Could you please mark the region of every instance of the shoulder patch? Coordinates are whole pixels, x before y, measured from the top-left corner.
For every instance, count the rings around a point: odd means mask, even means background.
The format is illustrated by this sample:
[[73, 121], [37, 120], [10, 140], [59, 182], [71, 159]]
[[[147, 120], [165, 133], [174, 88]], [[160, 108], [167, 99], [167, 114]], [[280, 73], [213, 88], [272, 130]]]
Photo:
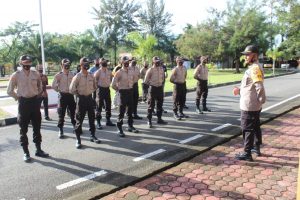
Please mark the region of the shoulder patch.
[[250, 71], [250, 75], [254, 83], [256, 82], [260, 82], [263, 81], [263, 75], [261, 70], [259, 66], [258, 65], [254, 65], [254, 67], [253, 65]]

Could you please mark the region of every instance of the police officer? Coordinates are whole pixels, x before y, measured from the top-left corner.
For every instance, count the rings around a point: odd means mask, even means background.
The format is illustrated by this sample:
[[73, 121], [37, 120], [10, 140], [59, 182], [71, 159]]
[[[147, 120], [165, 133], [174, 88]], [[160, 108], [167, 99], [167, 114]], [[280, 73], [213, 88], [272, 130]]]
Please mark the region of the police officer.
[[206, 65], [208, 60], [208, 57], [206, 56], [202, 56], [200, 59], [200, 63], [196, 68], [194, 71], [194, 77], [197, 81], [198, 79], [196, 94], [196, 112], [199, 114], [203, 114], [200, 107], [200, 101], [202, 98], [202, 103], [203, 111], [211, 112], [211, 110], [207, 108], [207, 104], [208, 86], [208, 69]]
[[143, 65], [143, 67], [140, 71], [140, 75], [142, 80], [142, 89], [143, 93], [142, 97], [142, 101], [145, 102], [147, 101], [147, 98], [149, 85], [144, 82], [146, 73], [148, 69], [149, 64], [148, 63], [146, 60]]
[[71, 122], [74, 128], [76, 123], [75, 118], [75, 113], [76, 103], [75, 103], [73, 94], [70, 93], [69, 87], [74, 76], [72, 72], [70, 72], [71, 61], [67, 58], [63, 58], [61, 62], [61, 67], [62, 71], [58, 73], [54, 76], [54, 79], [52, 84], [52, 88], [57, 92], [58, 92], [58, 108], [57, 110], [59, 119], [58, 119], [59, 137], [61, 140], [64, 136], [64, 130], [63, 132], [64, 120], [65, 114], [67, 109], [69, 110]]
[[24, 152], [24, 156], [23, 158], [25, 162], [29, 162], [31, 160], [29, 151], [28, 146], [28, 139], [27, 134], [28, 130], [28, 126], [31, 120], [33, 131], [33, 141], [36, 147], [36, 151], [35, 155], [41, 157], [48, 157], [49, 155], [42, 150], [41, 147], [42, 138], [40, 130], [41, 128], [41, 117], [39, 96], [41, 95], [42, 91], [42, 85], [40, 76], [37, 72], [30, 69], [32, 65], [32, 59], [29, 55], [24, 55], [20, 57], [20, 66], [23, 68], [19, 71], [13, 73], [9, 81], [7, 91], [8, 95], [12, 97], [18, 101], [18, 122], [20, 129], [20, 143], [22, 147]]
[[96, 83], [98, 87], [98, 103], [96, 116], [97, 124], [97, 128], [102, 130], [101, 121], [102, 115], [101, 117], [102, 108], [105, 102], [106, 120], [106, 126], [114, 126], [116, 125], [112, 123], [110, 119], [111, 117], [111, 105], [110, 86], [112, 78], [112, 74], [110, 70], [106, 67], [108, 66], [107, 62], [108, 61], [103, 58], [100, 59], [101, 66], [99, 70], [95, 72], [94, 76], [96, 80]]
[[112, 84], [112, 88], [120, 93], [120, 102], [118, 120], [117, 124], [118, 132], [118, 133], [120, 137], [124, 137], [125, 135], [122, 128], [124, 115], [127, 107], [128, 119], [128, 129], [126, 129], [130, 132], [138, 133], [138, 130], [133, 127], [133, 120], [132, 116], [133, 106], [133, 79], [134, 75], [133, 71], [129, 69], [129, 61], [128, 57], [124, 56], [121, 59], [122, 67], [121, 69], [117, 71], [113, 79]]
[[159, 57], [156, 56], [152, 58], [152, 62], [153, 66], [147, 71], [144, 82], [145, 84], [149, 85], [148, 104], [148, 116], [147, 114], [149, 128], [152, 128], [152, 113], [154, 109], [155, 105], [155, 100], [157, 103], [157, 123], [160, 124], [166, 124], [168, 123], [161, 119], [162, 115], [162, 108], [164, 95], [163, 92], [164, 72], [164, 71], [161, 65], [161, 61], [160, 61]]
[[41, 65], [38, 66], [38, 71], [40, 75], [42, 83], [42, 93], [40, 97], [40, 102], [43, 103], [44, 109], [44, 116], [45, 120], [51, 121], [50, 116], [49, 118], [48, 103], [48, 95], [46, 87], [47, 87], [48, 83], [48, 79], [47, 75], [43, 74], [43, 66]]
[[[90, 73], [94, 75], [94, 74], [98, 69], [99, 71], [100, 65], [100, 60], [101, 59], [97, 58], [94, 60], [94, 64], [96, 64], [88, 70]], [[93, 94], [93, 98], [95, 101], [95, 106], [96, 104], [97, 90], [96, 92], [95, 90]], [[98, 109], [97, 106], [96, 109]]]
[[88, 58], [84, 57], [80, 59], [81, 71], [74, 76], [71, 82], [70, 87], [70, 93], [77, 95], [76, 114], [76, 121], [75, 132], [77, 140], [76, 143], [76, 148], [81, 148], [81, 140], [80, 136], [82, 133], [82, 124], [85, 117], [87, 111], [88, 115], [90, 129], [89, 129], [91, 134], [90, 139], [91, 142], [99, 143], [101, 142], [95, 135], [95, 118], [94, 105], [94, 101], [92, 97], [92, 93], [96, 90], [96, 83], [93, 75], [90, 73], [88, 71], [91, 62]]
[[[180, 119], [185, 118], [189, 117], [187, 115], [183, 114], [184, 98], [185, 98], [186, 90], [185, 83], [187, 74], [186, 69], [183, 65], [183, 61], [182, 57], [177, 57], [176, 60], [177, 66], [172, 70], [170, 78], [170, 82], [174, 84], [173, 91], [173, 106], [174, 118], [178, 120], [182, 120]], [[179, 116], [178, 113], [178, 109], [179, 111]]]
[[[260, 113], [262, 108], [262, 104], [264, 104], [266, 99], [265, 90], [263, 82], [263, 72], [261, 67], [258, 62], [258, 57], [259, 51], [257, 46], [253, 45], [250, 45], [245, 48], [244, 52], [241, 53], [245, 55], [245, 61], [249, 68], [246, 70], [242, 80], [240, 88], [235, 87], [234, 91], [234, 95], [240, 94], [241, 123], [241, 127], [243, 135], [244, 141], [244, 151], [236, 155], [236, 159], [241, 160], [245, 160], [252, 161], [253, 159], [251, 153], [254, 150], [255, 153], [260, 154], [260, 146], [262, 143], [262, 139], [260, 125]], [[254, 142], [255, 136], [257, 140], [254, 149]]]
[[129, 69], [132, 70], [133, 74], [133, 119], [137, 119], [138, 120], [143, 119], [137, 113], [137, 109], [139, 97], [138, 81], [140, 78], [140, 70], [138, 69], [136, 59], [135, 61], [134, 57], [130, 63], [130, 65]]

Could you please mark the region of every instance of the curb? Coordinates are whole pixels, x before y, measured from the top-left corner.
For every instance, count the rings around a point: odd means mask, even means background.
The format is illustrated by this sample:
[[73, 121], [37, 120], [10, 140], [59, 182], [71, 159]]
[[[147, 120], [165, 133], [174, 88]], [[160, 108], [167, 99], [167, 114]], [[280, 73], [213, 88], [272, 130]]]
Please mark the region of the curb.
[[11, 117], [13, 118], [8, 118], [0, 120], [0, 127], [3, 126], [15, 124], [17, 123], [17, 117]]

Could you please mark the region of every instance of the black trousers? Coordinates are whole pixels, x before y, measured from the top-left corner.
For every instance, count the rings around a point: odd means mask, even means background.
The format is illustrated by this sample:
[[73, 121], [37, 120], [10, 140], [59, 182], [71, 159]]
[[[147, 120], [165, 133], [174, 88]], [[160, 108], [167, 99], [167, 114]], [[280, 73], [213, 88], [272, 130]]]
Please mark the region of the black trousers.
[[118, 124], [122, 125], [123, 123], [124, 115], [126, 111], [126, 107], [127, 109], [128, 121], [128, 125], [131, 126], [133, 125], [133, 119], [132, 115], [133, 107], [133, 89], [121, 89], [120, 91], [119, 89], [120, 99], [119, 113], [118, 118]]
[[40, 132], [41, 126], [41, 120], [40, 103], [40, 99], [35, 96], [36, 97], [28, 98], [20, 97], [18, 101], [18, 122], [20, 129], [20, 142], [21, 146], [28, 146], [28, 139], [27, 134], [28, 130], [28, 126], [30, 122], [31, 121], [33, 129], [33, 142], [39, 145], [42, 141], [42, 137]]
[[262, 135], [260, 125], [260, 112], [262, 111], [243, 111], [242, 109], [241, 114], [241, 127], [243, 135], [244, 143], [244, 151], [248, 153], [250, 153], [252, 148], [253, 148], [254, 142], [256, 139], [256, 145], [261, 145], [262, 143]]
[[67, 109], [68, 109], [70, 114], [71, 122], [75, 127], [76, 122], [75, 117], [76, 102], [75, 104], [74, 96], [72, 94], [68, 93], [59, 93], [58, 96], [58, 110], [57, 108], [58, 116], [58, 127], [63, 127], [64, 125], [65, 119], [64, 121], [66, 110]]
[[99, 121], [100, 120], [102, 119], [102, 114], [101, 116], [102, 109], [104, 106], [105, 104], [106, 118], [106, 119], [110, 119], [111, 117], [111, 101], [110, 88], [108, 87], [99, 87], [98, 90], [98, 104], [97, 108], [96, 117]]
[[144, 83], [142, 83], [143, 96], [142, 97], [143, 101], [145, 101], [149, 98], [147, 98], [148, 94], [149, 85], [148, 85]]
[[208, 94], [208, 81], [206, 80], [198, 80], [196, 92], [196, 103], [197, 109], [200, 105], [200, 100], [202, 100], [202, 104], [203, 108], [206, 108], [206, 101]]
[[136, 115], [137, 115], [137, 109], [139, 97], [138, 83], [139, 82], [133, 84], [133, 114]]
[[95, 134], [95, 119], [94, 104], [95, 102], [91, 95], [86, 96], [80, 95], [77, 96], [76, 115], [76, 122], [75, 131], [77, 139], [80, 139], [80, 134], [82, 134], [82, 124], [84, 120], [87, 111], [88, 115], [89, 124], [91, 135], [92, 136], [96, 135]]
[[186, 88], [185, 83], [175, 83], [173, 89], [173, 109], [174, 113], [177, 113], [179, 108], [179, 112], [181, 113], [183, 112], [184, 100], [185, 102]]
[[40, 100], [40, 104], [43, 103], [44, 111], [44, 113], [45, 117], [49, 117], [48, 106], [48, 97], [40, 97], [39, 100]]
[[184, 87], [185, 93], [184, 98], [183, 102], [184, 100], [183, 105], [186, 105], [186, 101], [187, 89], [186, 82], [184, 83]]
[[148, 100], [148, 112], [147, 117], [150, 121], [152, 118], [152, 114], [155, 107], [155, 101], [156, 103], [157, 113], [157, 117], [160, 118], [161, 118], [162, 114], [162, 108], [164, 95], [163, 92], [163, 86], [158, 87], [152, 86], [149, 87]]

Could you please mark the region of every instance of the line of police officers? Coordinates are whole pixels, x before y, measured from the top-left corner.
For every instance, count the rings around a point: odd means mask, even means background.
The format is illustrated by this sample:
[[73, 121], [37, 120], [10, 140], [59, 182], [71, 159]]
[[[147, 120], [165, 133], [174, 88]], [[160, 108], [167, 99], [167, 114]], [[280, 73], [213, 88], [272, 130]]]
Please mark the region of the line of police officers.
[[[65, 58], [61, 62], [62, 71], [55, 75], [52, 85], [53, 89], [58, 92], [58, 118], [59, 138], [64, 138], [64, 130], [63, 130], [65, 114], [67, 109], [69, 110], [71, 122], [74, 128], [74, 132], [76, 136], [76, 148], [82, 148], [81, 142], [82, 126], [86, 113], [88, 113], [88, 117], [90, 134], [90, 141], [97, 143], [102, 142], [95, 135], [96, 130], [95, 123], [95, 118], [97, 119], [98, 129], [102, 129], [101, 122], [100, 124], [102, 108], [105, 107], [106, 115], [106, 126], [116, 126], [111, 121], [111, 107], [110, 86], [120, 94], [120, 99], [119, 112], [117, 122], [118, 135], [121, 137], [126, 137], [122, 128], [124, 116], [127, 109], [128, 125], [127, 131], [136, 133], [140, 132], [133, 125], [133, 119], [143, 119], [137, 115], [138, 89], [138, 82], [142, 73], [143, 81], [143, 89], [147, 90], [147, 95], [144, 92], [144, 100], [146, 95], [148, 100], [148, 108], [147, 113], [148, 127], [152, 129], [152, 117], [155, 105], [156, 105], [157, 124], [168, 124], [162, 118], [163, 106], [165, 74], [160, 58], [156, 56], [152, 58], [152, 67], [148, 68], [146, 62], [144, 68], [140, 72], [136, 65], [136, 61], [123, 56], [120, 63], [119, 69], [113, 77], [111, 72], [107, 67], [107, 61], [103, 57], [100, 61], [95, 59], [96, 69], [92, 72], [88, 72], [91, 62], [88, 58], [84, 57], [80, 59], [80, 71], [74, 76], [70, 71], [71, 61]], [[18, 120], [20, 128], [20, 142], [24, 152], [24, 162], [30, 161], [30, 154], [28, 148], [28, 140], [27, 136], [28, 126], [31, 120], [33, 128], [33, 141], [36, 145], [36, 156], [45, 157], [50, 156], [41, 149], [42, 136], [40, 132], [41, 124], [40, 102], [38, 99], [42, 92], [41, 78], [37, 72], [30, 69], [32, 62], [31, 57], [25, 55], [20, 57], [20, 66], [22, 66], [22, 70], [16, 72], [12, 75], [8, 86], [7, 93], [18, 101], [19, 105], [18, 110]], [[237, 159], [252, 160], [251, 151], [253, 149], [254, 133], [256, 130], [256, 154], [259, 150], [259, 146], [261, 143], [261, 133], [259, 125], [259, 114], [265, 97], [263, 96], [258, 104], [259, 110], [254, 112], [242, 110], [242, 127], [245, 140], [245, 153], [237, 155]], [[170, 78], [170, 82], [174, 84], [173, 93], [173, 105], [174, 119], [179, 120], [189, 117], [182, 112], [185, 105], [187, 71], [183, 64], [183, 57], [176, 57], [177, 66], [173, 68]], [[203, 114], [200, 108], [200, 101], [202, 98], [202, 103], [203, 111], [212, 111], [206, 107], [206, 100], [208, 92], [207, 82], [208, 76], [208, 70], [206, 66], [208, 57], [203, 56], [200, 63], [196, 68], [194, 72], [194, 77], [197, 81], [196, 110], [197, 114]], [[256, 87], [264, 96], [264, 91], [261, 78], [256, 78], [254, 82]], [[256, 75], [261, 73], [260, 68], [254, 67]], [[96, 90], [97, 102], [92, 96]], [[245, 72], [252, 73], [251, 68]], [[97, 112], [95, 117], [95, 107]], [[245, 84], [243, 80], [241, 85]], [[74, 99], [75, 94], [76, 102]]]

